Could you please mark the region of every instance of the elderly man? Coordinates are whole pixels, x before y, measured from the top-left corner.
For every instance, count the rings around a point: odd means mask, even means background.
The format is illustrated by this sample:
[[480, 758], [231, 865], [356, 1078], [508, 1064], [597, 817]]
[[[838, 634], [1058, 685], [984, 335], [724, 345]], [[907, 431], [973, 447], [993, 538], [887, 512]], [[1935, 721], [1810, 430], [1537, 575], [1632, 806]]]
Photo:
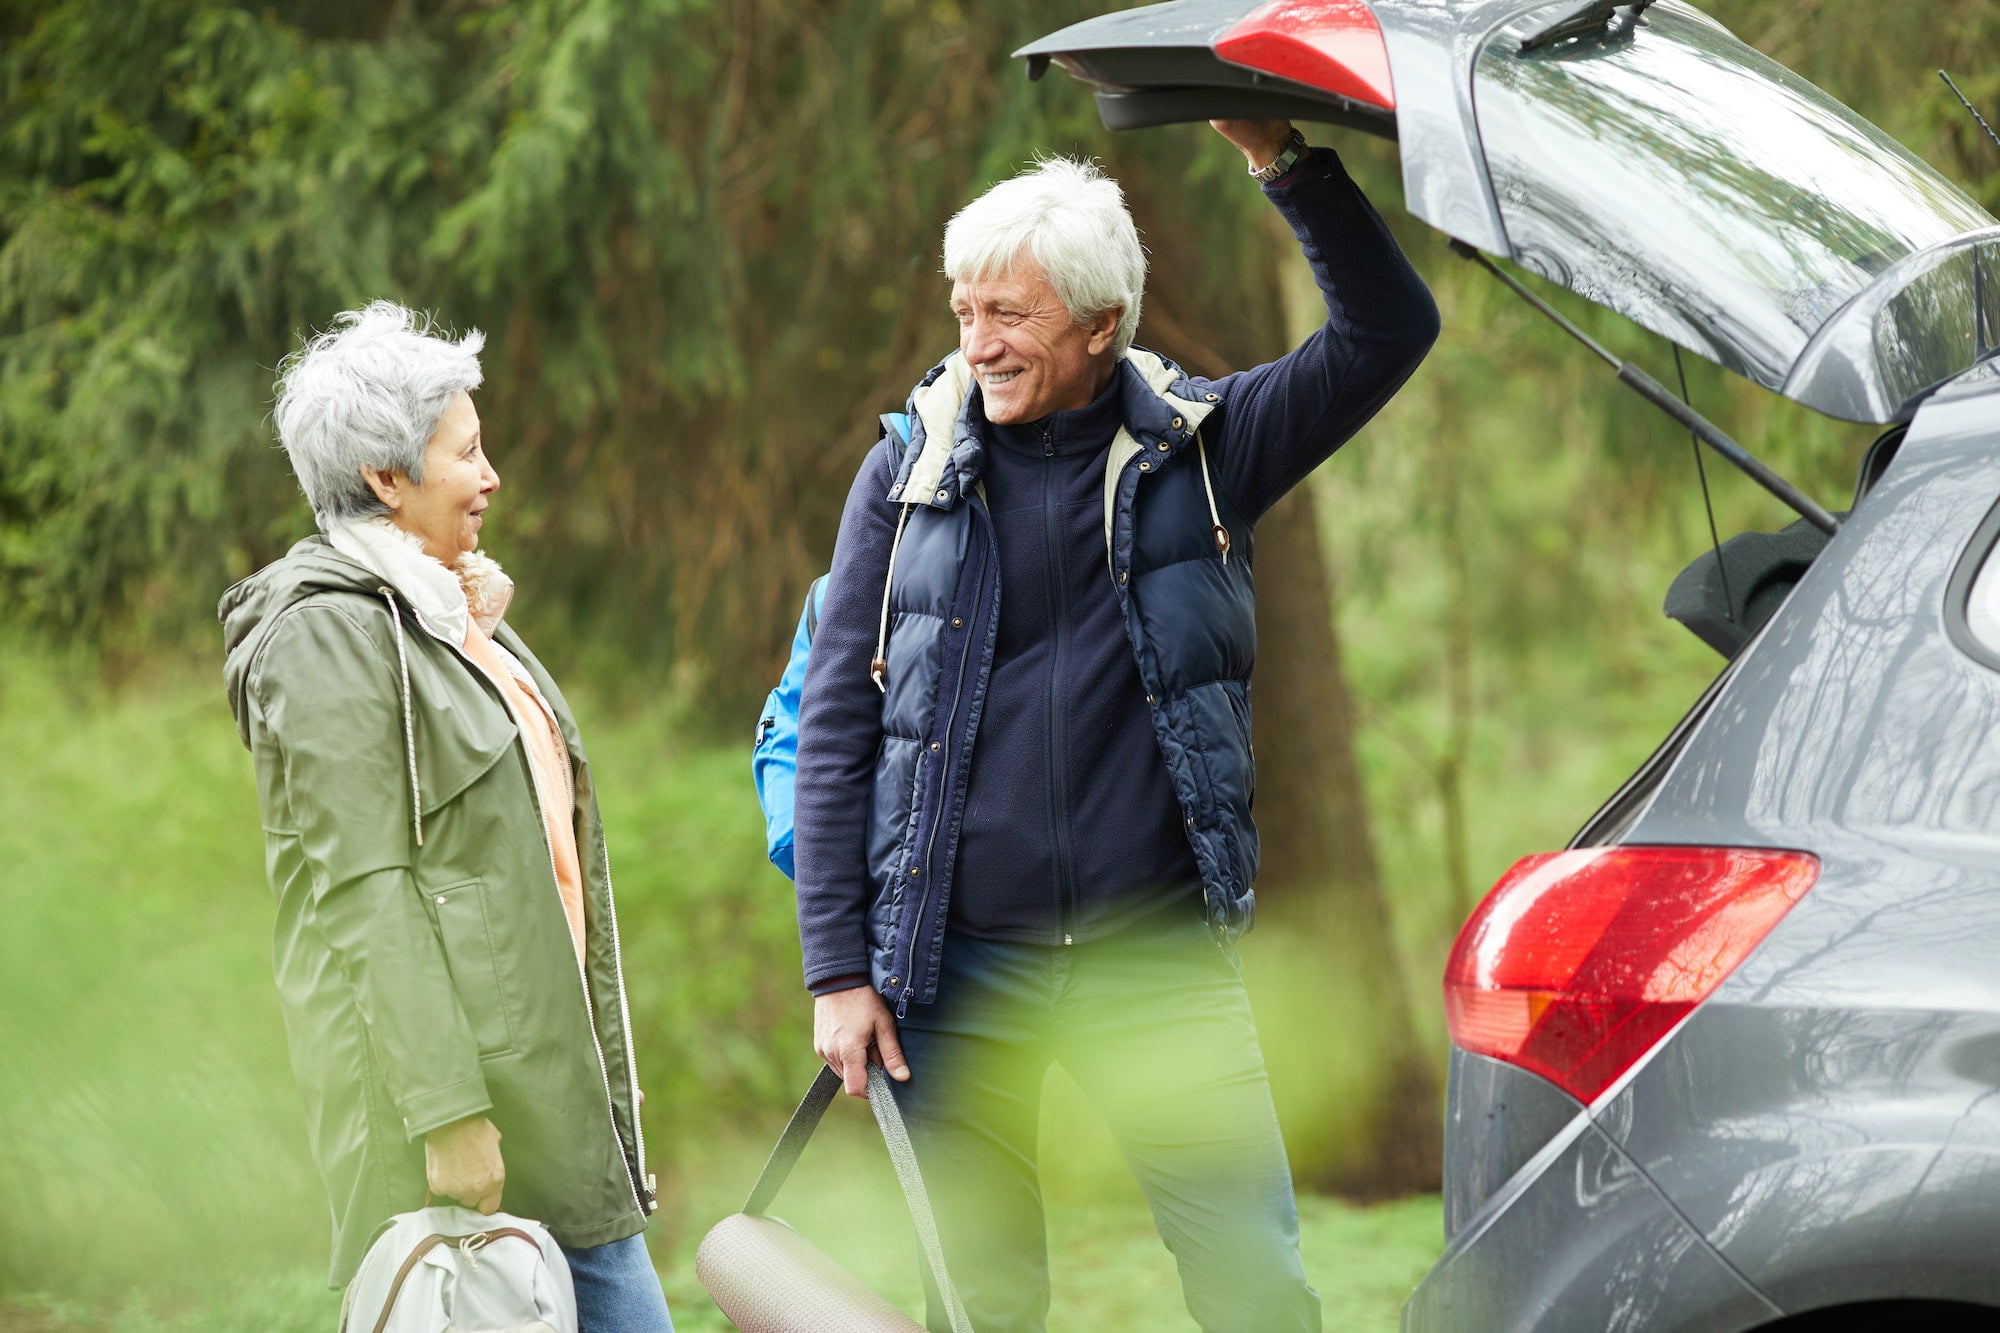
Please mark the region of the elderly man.
[[671, 1319], [642, 1235], [653, 1205], [609, 869], [590, 771], [574, 721], [552, 679], [503, 619], [514, 585], [478, 545], [498, 480], [470, 394], [481, 383], [479, 334], [448, 342], [405, 308], [381, 300], [348, 314], [286, 361], [275, 416], [279, 436], [322, 530], [225, 594], [226, 682], [241, 737], [254, 757], [276, 918], [273, 963], [313, 1151], [331, 1199], [334, 1236], [331, 1284], [347, 1285], [379, 1223], [436, 1195], [491, 1214], [502, 1205], [544, 1222], [565, 1251], [584, 1333], [671, 1333]]
[[[1036, 1160], [1039, 1093], [1049, 1063], [1060, 1061], [1102, 1113], [1148, 1197], [1196, 1321], [1206, 1330], [1318, 1329], [1318, 1298], [1303, 1276], [1289, 1174], [1232, 942], [1250, 925], [1257, 854], [1248, 685], [1255, 650], [1250, 536], [1257, 519], [1375, 413], [1417, 365], [1437, 334], [1437, 314], [1424, 286], [1331, 151], [1309, 148], [1287, 122], [1217, 122], [1299, 239], [1327, 305], [1327, 323], [1284, 359], [1208, 382], [1133, 344], [1145, 273], [1144, 253], [1117, 186], [1090, 166], [1057, 159], [995, 187], [952, 219], [943, 250], [961, 342], [910, 395], [908, 441], [891, 434], [864, 461], [847, 503], [803, 694], [796, 807], [797, 896], [817, 1050], [860, 1095], [870, 1059], [892, 1073], [934, 1196], [952, 1276], [980, 1333], [1043, 1328], [1049, 1300]], [[932, 1291], [932, 1328], [946, 1318]]]

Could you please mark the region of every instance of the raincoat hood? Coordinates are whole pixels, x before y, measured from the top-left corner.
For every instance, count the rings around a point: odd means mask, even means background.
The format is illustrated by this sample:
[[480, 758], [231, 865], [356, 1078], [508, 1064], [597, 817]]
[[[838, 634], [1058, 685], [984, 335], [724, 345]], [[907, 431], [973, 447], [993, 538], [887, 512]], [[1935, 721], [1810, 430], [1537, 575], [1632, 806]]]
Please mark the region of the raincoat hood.
[[224, 681], [240, 739], [247, 749], [251, 744], [245, 689], [251, 667], [270, 630], [285, 610], [315, 594], [338, 591], [378, 597], [384, 580], [368, 568], [336, 550], [324, 535], [315, 535], [299, 541], [285, 555], [229, 588], [219, 601], [218, 614], [223, 627], [225, 651]]
[[298, 542], [286, 555], [225, 591], [218, 608], [225, 638], [225, 683], [241, 741], [251, 745], [242, 693], [249, 669], [270, 626], [285, 609], [313, 594], [334, 591], [380, 597], [387, 586], [403, 596], [416, 616], [417, 624], [451, 645], [463, 642], [468, 615], [491, 637], [511, 603], [515, 586], [496, 561], [479, 551], [465, 553], [450, 569], [423, 553], [419, 542], [383, 520], [360, 520]]

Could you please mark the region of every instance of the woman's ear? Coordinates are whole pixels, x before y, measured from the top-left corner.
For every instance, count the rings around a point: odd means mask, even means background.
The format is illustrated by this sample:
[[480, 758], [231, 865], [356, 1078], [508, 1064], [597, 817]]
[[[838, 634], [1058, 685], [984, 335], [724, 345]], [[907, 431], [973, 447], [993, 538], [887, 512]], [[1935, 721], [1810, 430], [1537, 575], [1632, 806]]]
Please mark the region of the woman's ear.
[[400, 471], [364, 467], [360, 470], [364, 481], [380, 501], [393, 512], [399, 510], [402, 502], [401, 488], [408, 480]]

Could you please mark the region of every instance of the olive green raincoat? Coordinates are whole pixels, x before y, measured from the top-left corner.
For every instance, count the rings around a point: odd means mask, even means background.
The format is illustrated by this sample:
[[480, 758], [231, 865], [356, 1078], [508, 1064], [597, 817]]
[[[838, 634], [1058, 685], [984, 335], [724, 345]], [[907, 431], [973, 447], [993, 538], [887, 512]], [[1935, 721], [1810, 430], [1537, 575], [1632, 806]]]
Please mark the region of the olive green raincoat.
[[641, 1232], [651, 1206], [609, 868], [588, 764], [569, 709], [547, 673], [503, 622], [493, 636], [526, 665], [559, 720], [574, 772], [576, 836], [586, 895], [586, 964], [581, 970], [559, 896], [528, 755], [499, 691], [457, 648], [426, 631], [410, 602], [371, 571], [314, 536], [225, 594], [220, 608], [228, 653], [224, 677], [240, 734], [254, 759], [276, 917], [273, 959], [295, 1074], [306, 1103], [310, 1143], [331, 1198], [334, 1241], [330, 1285], [345, 1286], [379, 1223], [425, 1199], [424, 1133], [481, 1112], [501, 1130], [507, 1210], [542, 1220], [565, 1247], [593, 1247]]

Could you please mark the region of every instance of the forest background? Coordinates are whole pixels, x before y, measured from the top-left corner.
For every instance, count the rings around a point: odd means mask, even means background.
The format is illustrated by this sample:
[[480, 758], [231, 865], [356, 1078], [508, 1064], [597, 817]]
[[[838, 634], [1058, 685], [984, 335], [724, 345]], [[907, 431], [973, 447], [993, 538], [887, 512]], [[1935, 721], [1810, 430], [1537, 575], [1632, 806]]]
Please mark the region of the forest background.
[[[1011, 49], [1111, 5], [1083, 0], [279, 0], [0, 0], [0, 920], [0, 1328], [324, 1328], [323, 1213], [267, 974], [268, 913], [251, 776], [221, 700], [215, 598], [313, 526], [268, 429], [275, 362], [334, 312], [386, 294], [489, 334], [480, 413], [503, 478], [487, 541], [522, 586], [512, 618], [574, 698], [601, 775], [665, 1205], [652, 1239], [685, 1327], [710, 1326], [684, 1260], [704, 1226], [728, 1209], [813, 1066], [787, 884], [763, 862], [745, 743], [858, 461], [918, 374], [953, 344], [937, 241], [952, 210], [1041, 151], [1097, 155], [1124, 184], [1158, 272], [1139, 339], [1206, 373], [1278, 355], [1318, 320], [1302, 261], [1230, 150], [1200, 126], [1107, 135], [1083, 86], [1058, 76], [1030, 86]], [[1669, 729], [1721, 662], [1658, 610], [1668, 582], [1710, 539], [1689, 441], [1401, 211], [1395, 148], [1342, 129], [1307, 128], [1343, 153], [1439, 297], [1444, 337], [1402, 395], [1260, 530], [1259, 812], [1268, 854], [1247, 962], [1306, 1209], [1308, 1263], [1346, 1327], [1382, 1327], [1436, 1250], [1442, 957], [1465, 912], [1514, 857], [1558, 846]], [[1708, 10], [2000, 208], [2000, 160], [1930, 73], [1946, 66], [1982, 107], [2000, 107], [2000, 12], [1979, 0], [1713, 0]], [[1058, 1327], [1162, 1327], [1175, 1313], [1170, 1267], [1089, 1111], [1059, 1078], [1050, 1095]], [[1843, 504], [1870, 431], [1826, 421], [1690, 359], [1695, 405], [1828, 504]], [[897, 1226], [852, 1227], [854, 1198], [894, 1199], [853, 1117], [798, 1184], [794, 1218], [907, 1304], [915, 1276]], [[1708, 471], [1722, 536], [1789, 517], [1733, 474]], [[1668, 377], [1666, 345], [1560, 292], [1554, 298], [1597, 336]]]

